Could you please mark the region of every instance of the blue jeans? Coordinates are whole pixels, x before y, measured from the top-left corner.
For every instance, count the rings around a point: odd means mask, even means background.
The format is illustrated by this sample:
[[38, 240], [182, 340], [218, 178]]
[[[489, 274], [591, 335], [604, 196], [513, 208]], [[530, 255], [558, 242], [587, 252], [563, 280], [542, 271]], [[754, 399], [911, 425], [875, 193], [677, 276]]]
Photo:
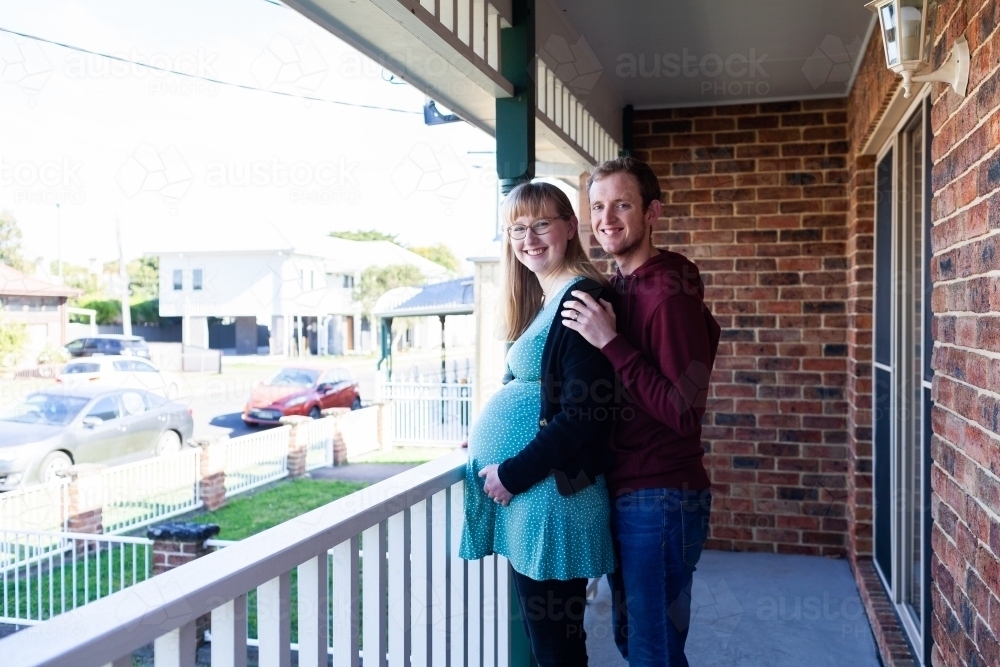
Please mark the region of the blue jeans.
[[615, 640], [619, 650], [631, 667], [689, 667], [684, 651], [690, 619], [693, 574], [707, 536], [711, 502], [711, 492], [658, 488], [640, 490], [620, 496], [614, 500], [611, 510], [612, 530], [618, 567], [608, 578], [612, 594], [612, 617]]

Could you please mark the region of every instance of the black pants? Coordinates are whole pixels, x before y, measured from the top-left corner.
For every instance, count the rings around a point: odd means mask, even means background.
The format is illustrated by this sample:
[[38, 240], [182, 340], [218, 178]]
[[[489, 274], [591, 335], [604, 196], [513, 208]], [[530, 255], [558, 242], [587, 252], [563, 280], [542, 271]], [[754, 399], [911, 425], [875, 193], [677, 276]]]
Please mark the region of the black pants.
[[556, 580], [537, 581], [515, 572], [513, 576], [523, 623], [531, 644], [533, 654], [539, 667], [587, 667], [588, 663], [585, 640], [584, 621], [587, 579], [581, 578], [566, 581]]

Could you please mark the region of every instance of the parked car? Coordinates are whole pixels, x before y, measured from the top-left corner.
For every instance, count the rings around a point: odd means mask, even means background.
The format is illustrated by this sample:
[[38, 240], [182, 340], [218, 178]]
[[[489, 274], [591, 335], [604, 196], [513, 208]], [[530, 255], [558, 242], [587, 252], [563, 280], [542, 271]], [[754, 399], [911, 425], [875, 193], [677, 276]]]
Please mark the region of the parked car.
[[181, 379], [175, 374], [158, 368], [150, 362], [136, 357], [112, 356], [97, 356], [69, 361], [56, 376], [56, 382], [68, 386], [73, 386], [84, 383], [97, 382], [147, 390], [172, 400], [179, 396], [182, 385]]
[[22, 401], [0, 410], [0, 491], [9, 491], [22, 486], [54, 480], [57, 472], [77, 463], [103, 463], [115, 465], [153, 456], [179, 452], [193, 432], [192, 415], [186, 407], [144, 390], [85, 384], [71, 387], [56, 386], [30, 394]]
[[95, 336], [77, 339], [67, 344], [64, 348], [74, 357], [88, 357], [104, 355], [135, 356], [150, 359], [150, 351], [145, 339], [139, 336], [128, 336], [113, 334], [103, 334]]
[[337, 407], [348, 407], [356, 410], [362, 406], [357, 383], [347, 369], [341, 368], [326, 370], [309, 368], [291, 367], [282, 370], [265, 382], [255, 385], [247, 402], [242, 418], [249, 426], [278, 424], [282, 416], [298, 415], [319, 418], [322, 410]]

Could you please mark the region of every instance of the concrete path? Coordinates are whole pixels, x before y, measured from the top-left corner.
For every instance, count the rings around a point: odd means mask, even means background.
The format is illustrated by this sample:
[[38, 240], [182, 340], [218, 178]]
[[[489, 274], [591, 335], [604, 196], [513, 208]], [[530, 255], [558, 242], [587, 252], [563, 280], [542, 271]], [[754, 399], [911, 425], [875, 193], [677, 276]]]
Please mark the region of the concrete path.
[[[826, 667], [879, 667], [880, 663], [871, 630], [847, 561], [817, 557], [704, 551], [694, 580], [692, 622], [686, 651], [691, 667]], [[628, 667], [614, 645], [610, 629], [610, 595], [606, 580], [601, 580], [596, 600], [588, 606], [586, 622], [590, 663], [593, 667]]]
[[315, 469], [308, 474], [314, 479], [374, 483], [406, 471], [420, 464], [376, 463], [350, 463], [346, 465]]

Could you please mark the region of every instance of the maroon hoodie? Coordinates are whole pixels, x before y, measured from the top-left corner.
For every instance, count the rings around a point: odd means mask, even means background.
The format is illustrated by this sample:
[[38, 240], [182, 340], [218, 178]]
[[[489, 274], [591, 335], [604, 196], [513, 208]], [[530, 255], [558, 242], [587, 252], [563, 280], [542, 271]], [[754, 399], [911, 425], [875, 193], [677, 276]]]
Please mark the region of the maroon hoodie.
[[618, 272], [611, 281], [616, 293], [615, 309], [618, 335], [601, 349], [613, 365], [627, 393], [612, 437], [613, 467], [606, 477], [612, 494], [617, 495], [644, 488], [709, 489], [710, 483], [702, 461], [701, 420], [706, 408], [709, 380], [720, 338], [720, 327], [703, 302], [704, 289], [696, 266], [681, 254], [661, 250], [627, 277]]

